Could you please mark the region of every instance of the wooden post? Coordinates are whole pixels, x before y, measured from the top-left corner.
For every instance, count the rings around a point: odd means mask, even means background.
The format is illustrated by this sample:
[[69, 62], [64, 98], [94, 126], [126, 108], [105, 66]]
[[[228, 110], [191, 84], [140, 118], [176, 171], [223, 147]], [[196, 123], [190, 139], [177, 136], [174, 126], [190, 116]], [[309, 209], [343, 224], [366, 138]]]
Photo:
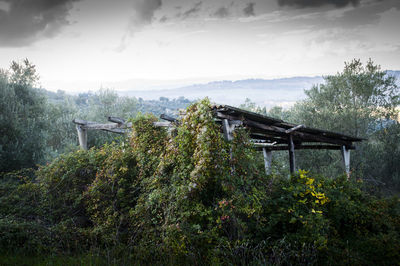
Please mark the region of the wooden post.
[[[232, 135], [235, 126], [234, 124], [230, 124], [228, 119], [223, 119], [222, 121], [222, 125], [224, 137], [227, 141], [229, 141], [233, 140], [233, 133]], [[230, 160], [232, 161], [233, 158], [232, 149], [231, 147], [229, 152], [230, 154]], [[235, 171], [235, 168], [232, 164], [231, 169], [231, 174], [233, 175]]]
[[234, 125], [230, 125], [228, 119], [223, 119], [222, 121], [222, 125], [223, 129], [224, 137], [226, 140], [231, 141], [233, 138], [232, 132], [233, 132]]
[[272, 151], [268, 149], [268, 151], [264, 146], [263, 151], [264, 161], [266, 174], [268, 175], [271, 174], [272, 160]]
[[78, 135], [79, 140], [79, 144], [82, 150], [87, 150], [87, 129], [85, 129], [80, 125], [76, 125], [76, 127]]
[[350, 174], [350, 148], [349, 150], [346, 146], [342, 146], [341, 153], [342, 151], [342, 155], [345, 171], [346, 173], [349, 180]]
[[293, 137], [292, 134], [289, 134], [289, 158], [290, 168], [290, 172], [292, 175], [295, 171], [295, 150], [293, 141]]

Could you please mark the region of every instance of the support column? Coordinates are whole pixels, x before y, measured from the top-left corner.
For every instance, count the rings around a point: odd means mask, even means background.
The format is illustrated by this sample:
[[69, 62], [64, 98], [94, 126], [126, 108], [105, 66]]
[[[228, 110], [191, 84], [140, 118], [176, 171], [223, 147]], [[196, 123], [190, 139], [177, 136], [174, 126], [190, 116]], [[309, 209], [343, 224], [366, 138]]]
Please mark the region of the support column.
[[341, 151], [344, 165], [345, 171], [347, 175], [348, 179], [350, 176], [350, 151], [346, 146], [342, 146]]
[[87, 129], [82, 128], [82, 126], [80, 125], [76, 125], [77, 132], [78, 134], [79, 144], [82, 150], [87, 150]]
[[222, 125], [223, 129], [224, 137], [226, 140], [231, 141], [233, 139], [232, 130], [233, 132], [232, 127], [229, 123], [228, 119], [223, 119], [222, 121]]
[[292, 175], [295, 171], [295, 151], [294, 147], [293, 138], [292, 134], [289, 134], [289, 158], [290, 168], [290, 172]]
[[[228, 141], [232, 141], [233, 139], [233, 132], [235, 128], [236, 123], [232, 121], [232, 124], [229, 123], [231, 122], [227, 119], [223, 119], [222, 121], [222, 125], [224, 136], [224, 138]], [[230, 158], [231, 162], [233, 158], [232, 149], [233, 148], [230, 148]], [[231, 169], [231, 174], [234, 174], [235, 170], [235, 168], [232, 164]]]
[[266, 174], [268, 175], [271, 174], [272, 160], [272, 152], [271, 150], [267, 150], [264, 146], [263, 151], [264, 161]]

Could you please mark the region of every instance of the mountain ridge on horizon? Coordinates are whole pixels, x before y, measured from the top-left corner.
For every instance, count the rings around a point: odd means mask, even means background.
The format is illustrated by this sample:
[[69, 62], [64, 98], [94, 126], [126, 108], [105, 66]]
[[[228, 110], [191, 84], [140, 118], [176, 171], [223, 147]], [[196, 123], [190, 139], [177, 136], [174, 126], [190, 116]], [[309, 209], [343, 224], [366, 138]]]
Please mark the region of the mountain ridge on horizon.
[[[136, 84], [137, 80], [127, 80], [119, 82], [107, 83], [102, 83], [98, 88], [110, 88], [122, 96], [127, 96], [139, 98], [146, 100], [156, 100], [165, 97], [172, 99], [182, 97], [192, 100], [208, 97], [213, 101], [217, 103], [237, 106], [245, 102], [246, 98], [248, 98], [259, 106], [270, 108], [274, 106], [291, 107], [295, 102], [305, 98], [304, 90], [309, 89], [314, 85], [324, 83], [324, 76], [299, 76], [267, 79], [263, 78], [252, 78], [232, 80], [225, 79], [210, 81], [190, 83], [189, 79], [184, 81], [187, 83], [181, 84], [182, 80], [176, 81], [168, 81], [164, 84], [160, 81], [154, 81], [152, 84], [149, 79], [145, 85]], [[65, 91], [66, 93], [75, 95], [85, 92], [96, 91], [99, 89], [87, 89], [71, 90], [60, 88], [58, 90]], [[396, 77], [398, 86], [400, 86], [400, 70], [387, 70], [387, 73]], [[97, 87], [93, 83], [90, 88]], [[79, 88], [79, 85], [73, 86]], [[51, 89], [48, 91], [57, 91]], [[56, 88], [59, 86], [52, 86]]]
[[[297, 101], [305, 98], [304, 90], [309, 89], [314, 85], [324, 83], [324, 76], [297, 76], [295, 77], [289, 77], [273, 79], [252, 78], [237, 80], [225, 80], [213, 81], [206, 83], [199, 83], [175, 88], [147, 90], [116, 90], [119, 95], [132, 96], [148, 100], [153, 99], [157, 99], [161, 97], [177, 98], [182, 96], [192, 100], [208, 97], [215, 102], [238, 106], [243, 103], [247, 97], [260, 106], [271, 107], [277, 105], [284, 107], [288, 107], [292, 105]], [[387, 70], [387, 74], [397, 77], [397, 83], [400, 87], [400, 70]]]

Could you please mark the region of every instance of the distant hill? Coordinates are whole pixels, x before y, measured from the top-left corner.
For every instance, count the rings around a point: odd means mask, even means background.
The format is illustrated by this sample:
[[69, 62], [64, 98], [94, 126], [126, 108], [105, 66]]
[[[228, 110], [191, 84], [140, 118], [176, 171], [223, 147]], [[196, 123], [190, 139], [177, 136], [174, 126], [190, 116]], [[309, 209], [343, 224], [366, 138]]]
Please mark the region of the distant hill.
[[[277, 105], [285, 107], [291, 106], [297, 101], [305, 98], [304, 90], [309, 89], [314, 85], [325, 82], [322, 76], [315, 76], [313, 77], [297, 77], [273, 79], [249, 79], [233, 81], [228, 80], [197, 84], [175, 88], [147, 90], [133, 90], [117, 91], [123, 95], [139, 97], [147, 100], [154, 99], [159, 99], [160, 97], [177, 98], [183, 96], [188, 99], [193, 100], [208, 96], [213, 102], [235, 105], [241, 105], [247, 97], [260, 106], [271, 107]], [[400, 71], [395, 71], [389, 70], [388, 74], [397, 77], [397, 81], [400, 86]]]
[[202, 98], [208, 96], [213, 102], [235, 105], [240, 105], [248, 98], [255, 102], [257, 105], [270, 107], [276, 105], [288, 106], [300, 99], [304, 98], [304, 89], [309, 89], [312, 85], [322, 83], [324, 78], [317, 76], [315, 77], [298, 77], [275, 79], [265, 80], [267, 79], [251, 79], [232, 81], [225, 80], [201, 84], [197, 84], [170, 89], [144, 90], [135, 90], [117, 91], [123, 95], [139, 97], [146, 99], [157, 99], [160, 97], [177, 98], [183, 96], [191, 100]]

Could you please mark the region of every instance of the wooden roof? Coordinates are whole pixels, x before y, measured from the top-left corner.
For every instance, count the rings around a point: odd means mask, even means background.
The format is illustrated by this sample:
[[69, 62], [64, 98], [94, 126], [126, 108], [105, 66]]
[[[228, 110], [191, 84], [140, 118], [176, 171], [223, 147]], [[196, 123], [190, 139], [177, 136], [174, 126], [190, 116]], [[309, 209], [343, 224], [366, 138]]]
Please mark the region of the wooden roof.
[[265, 143], [267, 146], [270, 142], [275, 144], [268, 146], [274, 150], [283, 150], [288, 149], [287, 145], [289, 136], [291, 134], [295, 145], [296, 149], [339, 149], [343, 146], [345, 146], [349, 149], [354, 149], [353, 142], [359, 142], [363, 140], [362, 138], [355, 137], [335, 132], [319, 129], [312, 128], [302, 125], [293, 124], [288, 122], [234, 107], [227, 105], [215, 105], [212, 107], [215, 117], [222, 120], [226, 119], [231, 122], [237, 123], [240, 122], [250, 130], [250, 136], [255, 143]]

